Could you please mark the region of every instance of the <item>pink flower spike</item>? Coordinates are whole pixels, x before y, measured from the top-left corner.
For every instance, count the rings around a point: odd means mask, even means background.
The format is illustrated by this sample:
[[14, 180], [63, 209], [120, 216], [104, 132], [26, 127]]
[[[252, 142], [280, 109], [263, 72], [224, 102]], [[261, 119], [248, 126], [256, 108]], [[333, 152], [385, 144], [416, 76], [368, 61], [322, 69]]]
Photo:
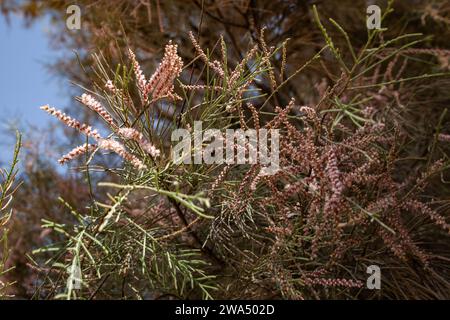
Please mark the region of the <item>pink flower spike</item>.
[[62, 156], [58, 161], [61, 165], [65, 164], [65, 163], [74, 159], [98, 147], [94, 144], [84, 144], [82, 145], [77, 147], [72, 150], [68, 153]]
[[100, 115], [111, 127], [115, 128], [117, 127], [112, 117], [106, 109], [104, 109], [102, 105], [95, 98], [88, 94], [84, 93], [81, 97], [81, 103]]
[[144, 93], [147, 97], [150, 93], [152, 97], [152, 101], [155, 101], [164, 97], [171, 97], [175, 99], [180, 98], [173, 93], [174, 86], [173, 85], [175, 79], [180, 75], [183, 66], [183, 62], [181, 58], [177, 53], [177, 45], [170, 42], [166, 45], [164, 56], [162, 61], [148, 82], [145, 88]]
[[61, 111], [51, 107], [48, 105], [44, 105], [46, 106], [42, 106], [39, 108], [54, 116], [64, 123], [68, 126], [74, 128], [88, 136], [90, 136], [97, 140], [101, 139], [101, 137], [99, 133], [89, 125], [81, 123], [75, 119], [72, 118]]
[[146, 91], [147, 81], [145, 75], [144, 75], [140, 65], [138, 62], [134, 53], [130, 48], [129, 51], [129, 55], [137, 82], [138, 87], [141, 94], [141, 97], [144, 103], [147, 102], [148, 98], [148, 92], [146, 95]]

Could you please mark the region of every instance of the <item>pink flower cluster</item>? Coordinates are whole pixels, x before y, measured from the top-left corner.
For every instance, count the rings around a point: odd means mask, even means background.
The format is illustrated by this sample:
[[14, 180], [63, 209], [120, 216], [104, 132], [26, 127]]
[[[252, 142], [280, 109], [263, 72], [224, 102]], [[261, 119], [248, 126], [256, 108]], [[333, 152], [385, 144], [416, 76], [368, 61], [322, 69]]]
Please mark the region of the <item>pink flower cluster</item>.
[[154, 73], [148, 81], [146, 78], [138, 62], [134, 53], [129, 49], [129, 53], [137, 83], [141, 96], [142, 102], [145, 104], [149, 102], [153, 102], [163, 98], [170, 98], [176, 100], [182, 99], [174, 93], [174, 81], [181, 73], [183, 65], [183, 62], [181, 58], [177, 53], [177, 45], [170, 42], [166, 45], [163, 59]]
[[51, 107], [49, 105], [45, 105], [40, 107], [41, 109], [54, 116], [60, 120], [68, 126], [76, 129], [82, 133], [93, 138], [97, 140], [101, 138], [101, 137], [97, 131], [90, 126], [83, 124], [67, 115], [61, 111]]
[[[95, 149], [98, 148], [115, 152], [124, 159], [128, 161], [137, 169], [146, 169], [145, 164], [138, 158], [126, 150], [125, 146], [121, 143], [111, 138], [103, 139], [99, 133], [89, 125], [81, 123], [65, 114], [61, 111], [46, 105], [40, 108], [54, 116], [68, 126], [76, 129], [87, 136], [93, 138], [98, 144], [85, 144], [75, 148], [60, 158], [58, 162], [63, 164]], [[119, 128], [107, 110], [94, 98], [88, 94], [81, 95], [81, 102], [92, 110], [99, 114], [122, 139], [127, 140], [135, 140], [143, 150], [155, 158], [160, 155], [160, 151], [145, 138], [142, 133], [135, 129], [131, 128]]]
[[81, 95], [81, 103], [82, 103], [92, 110], [100, 115], [110, 126], [114, 127], [116, 126], [113, 119], [107, 110], [105, 110], [101, 104], [94, 98], [90, 95], [85, 93]]
[[64, 164], [69, 161], [82, 155], [93, 150], [98, 147], [96, 144], [84, 144], [75, 148], [65, 155], [61, 157], [58, 161], [61, 165]]

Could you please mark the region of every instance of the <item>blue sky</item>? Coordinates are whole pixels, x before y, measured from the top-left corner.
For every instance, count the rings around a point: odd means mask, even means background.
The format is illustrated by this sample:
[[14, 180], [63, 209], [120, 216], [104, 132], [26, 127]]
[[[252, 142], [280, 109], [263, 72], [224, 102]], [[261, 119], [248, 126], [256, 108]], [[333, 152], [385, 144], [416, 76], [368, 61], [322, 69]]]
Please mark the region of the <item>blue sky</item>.
[[29, 27], [25, 27], [23, 19], [16, 15], [10, 15], [10, 25], [6, 21], [4, 17], [0, 16], [0, 40], [1, 44], [0, 55], [0, 163], [8, 159], [13, 147], [13, 141], [3, 134], [8, 127], [4, 124], [14, 122], [19, 129], [30, 125], [42, 127], [49, 121], [49, 117], [38, 108], [42, 105], [47, 104], [61, 108], [67, 105], [69, 98], [67, 94], [68, 80], [52, 76], [44, 64], [50, 63], [56, 59], [58, 53], [50, 48], [47, 34], [50, 24], [48, 19], [41, 19], [35, 22]]

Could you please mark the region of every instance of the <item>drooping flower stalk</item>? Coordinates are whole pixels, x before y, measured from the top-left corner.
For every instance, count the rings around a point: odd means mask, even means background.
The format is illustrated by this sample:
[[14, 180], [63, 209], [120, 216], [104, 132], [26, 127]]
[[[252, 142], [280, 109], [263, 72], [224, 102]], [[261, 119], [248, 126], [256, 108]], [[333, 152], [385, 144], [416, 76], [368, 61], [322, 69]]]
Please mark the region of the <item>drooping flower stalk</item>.
[[189, 37], [193, 45], [201, 59], [212, 69], [222, 78], [224, 77], [224, 71], [219, 61], [216, 60], [212, 61], [209, 59], [200, 46], [195, 38], [194, 34], [192, 32], [189, 32]]
[[[104, 150], [109, 150], [116, 153], [124, 159], [128, 161], [137, 169], [145, 169], [146, 167], [142, 161], [127, 151], [124, 145], [119, 142], [112, 139], [103, 139], [97, 131], [91, 127], [76, 120], [68, 116], [59, 110], [58, 110], [47, 105], [41, 107], [41, 109], [56, 117], [68, 126], [76, 129], [82, 133], [95, 139], [99, 144], [85, 144], [75, 148], [58, 160], [59, 164], [64, 164], [69, 161], [98, 147]], [[128, 139], [132, 138], [138, 141], [142, 149], [156, 157], [161, 152], [145, 139], [141, 133], [134, 129], [126, 128], [131, 130], [120, 129], [118, 133], [122, 138]], [[101, 112], [106, 111], [98, 104], [87, 96], [85, 95], [83, 100], [87, 104], [89, 104], [91, 108], [102, 116]]]
[[68, 126], [76, 129], [82, 133], [93, 138], [97, 140], [101, 139], [101, 137], [97, 130], [86, 124], [82, 123], [81, 123], [77, 120], [72, 118], [61, 111], [51, 107], [48, 105], [44, 105], [39, 108], [54, 116], [64, 123]]

